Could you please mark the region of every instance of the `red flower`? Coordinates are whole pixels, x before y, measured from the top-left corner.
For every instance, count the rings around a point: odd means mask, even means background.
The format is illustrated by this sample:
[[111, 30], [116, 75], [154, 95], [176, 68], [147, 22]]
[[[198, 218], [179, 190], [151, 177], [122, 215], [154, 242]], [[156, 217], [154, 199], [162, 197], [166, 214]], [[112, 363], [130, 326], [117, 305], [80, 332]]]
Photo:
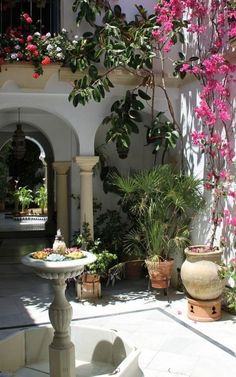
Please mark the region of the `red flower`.
[[42, 65], [47, 65], [51, 63], [51, 61], [49, 57], [48, 56], [44, 57], [44, 59], [42, 61]]
[[36, 72], [33, 74], [33, 78], [37, 79], [40, 75]]
[[6, 53], [10, 53], [11, 52], [11, 48], [9, 47], [5, 47], [4, 50]]

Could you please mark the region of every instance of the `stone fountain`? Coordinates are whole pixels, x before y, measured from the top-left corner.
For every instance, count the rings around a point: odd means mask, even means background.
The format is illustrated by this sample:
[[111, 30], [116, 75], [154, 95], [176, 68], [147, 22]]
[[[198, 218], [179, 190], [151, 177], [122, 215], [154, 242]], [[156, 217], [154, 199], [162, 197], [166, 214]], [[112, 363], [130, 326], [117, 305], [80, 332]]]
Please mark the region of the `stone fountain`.
[[[65, 297], [66, 279], [75, 277], [82, 273], [84, 266], [93, 262], [97, 259], [92, 253], [83, 251], [84, 257], [79, 259], [67, 260], [59, 260], [66, 247], [59, 230], [53, 245], [53, 253], [57, 254], [58, 260], [44, 260], [31, 258], [33, 253], [27, 255], [22, 258], [22, 263], [33, 269], [38, 276], [51, 280], [54, 291], [54, 298], [49, 308], [49, 316], [53, 329], [46, 327], [24, 330], [0, 342], [0, 352], [2, 356], [0, 362], [0, 377], [1, 371], [14, 373], [5, 375], [20, 377], [36, 377], [48, 375], [52, 377], [89, 377], [101, 375], [106, 376], [114, 374], [118, 377], [137, 377], [142, 375], [138, 365], [139, 351], [120, 338], [114, 330], [109, 330], [94, 328], [83, 328], [76, 326], [70, 327], [72, 316], [72, 307]], [[74, 344], [71, 339], [71, 334], [74, 341]], [[14, 361], [12, 356], [8, 355], [14, 355]]]

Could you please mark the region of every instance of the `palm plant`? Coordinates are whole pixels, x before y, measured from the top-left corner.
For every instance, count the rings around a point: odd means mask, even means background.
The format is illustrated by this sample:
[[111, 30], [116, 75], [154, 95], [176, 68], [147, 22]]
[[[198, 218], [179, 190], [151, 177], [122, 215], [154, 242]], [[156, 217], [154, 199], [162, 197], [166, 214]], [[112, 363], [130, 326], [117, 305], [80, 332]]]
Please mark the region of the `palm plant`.
[[145, 256], [154, 259], [167, 259], [171, 251], [176, 250], [183, 250], [188, 243], [190, 238], [190, 223], [193, 216], [203, 205], [203, 199], [200, 190], [201, 181], [191, 176], [187, 176], [183, 174], [176, 173], [170, 165], [166, 164], [147, 171], [137, 172], [127, 177], [118, 176], [114, 177], [114, 182], [121, 196], [121, 206], [131, 219], [133, 225], [125, 240], [125, 250], [130, 253], [139, 251]]
[[35, 200], [34, 200], [37, 205], [41, 208], [41, 210], [42, 216], [45, 212], [45, 208], [47, 207], [47, 199], [48, 201], [47, 193], [47, 189], [45, 185], [42, 185], [36, 192]]
[[26, 187], [28, 186], [23, 186], [25, 187], [20, 187], [16, 190], [14, 194], [14, 198], [16, 202], [16, 206], [17, 208], [20, 203], [21, 207], [21, 211], [24, 212], [27, 207], [28, 209], [30, 204], [33, 200], [32, 190], [28, 188]]

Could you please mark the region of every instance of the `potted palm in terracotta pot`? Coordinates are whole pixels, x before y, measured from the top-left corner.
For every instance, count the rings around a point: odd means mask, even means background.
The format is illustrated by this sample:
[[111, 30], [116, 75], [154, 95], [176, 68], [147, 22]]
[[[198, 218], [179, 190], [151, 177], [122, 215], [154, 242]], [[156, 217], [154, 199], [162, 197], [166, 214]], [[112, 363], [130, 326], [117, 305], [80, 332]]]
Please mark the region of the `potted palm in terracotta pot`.
[[114, 180], [115, 184], [118, 189], [121, 196], [121, 203], [123, 210], [127, 213], [131, 220], [132, 224], [130, 231], [125, 240], [125, 247], [130, 251], [141, 251], [145, 257], [145, 262], [147, 266], [152, 287], [157, 288], [167, 288], [170, 284], [171, 273], [173, 268], [173, 256], [180, 252], [182, 255], [184, 249], [189, 242], [189, 228], [190, 222], [193, 216], [203, 205], [203, 201], [201, 193], [199, 189], [201, 182], [193, 177], [175, 171], [171, 165], [166, 164], [154, 168], [150, 170], [137, 172], [130, 176], [126, 177], [116, 176]]

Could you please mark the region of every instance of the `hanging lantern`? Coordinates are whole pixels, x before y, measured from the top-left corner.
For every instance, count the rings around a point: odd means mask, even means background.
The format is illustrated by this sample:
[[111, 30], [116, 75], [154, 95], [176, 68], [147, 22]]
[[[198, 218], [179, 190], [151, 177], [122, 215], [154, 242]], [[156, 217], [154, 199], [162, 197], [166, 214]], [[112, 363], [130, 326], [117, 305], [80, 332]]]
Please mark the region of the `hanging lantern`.
[[23, 158], [25, 154], [26, 148], [25, 135], [22, 129], [22, 126], [20, 122], [20, 109], [18, 109], [18, 122], [16, 126], [16, 129], [13, 135], [12, 140], [13, 154], [15, 158], [19, 160]]

